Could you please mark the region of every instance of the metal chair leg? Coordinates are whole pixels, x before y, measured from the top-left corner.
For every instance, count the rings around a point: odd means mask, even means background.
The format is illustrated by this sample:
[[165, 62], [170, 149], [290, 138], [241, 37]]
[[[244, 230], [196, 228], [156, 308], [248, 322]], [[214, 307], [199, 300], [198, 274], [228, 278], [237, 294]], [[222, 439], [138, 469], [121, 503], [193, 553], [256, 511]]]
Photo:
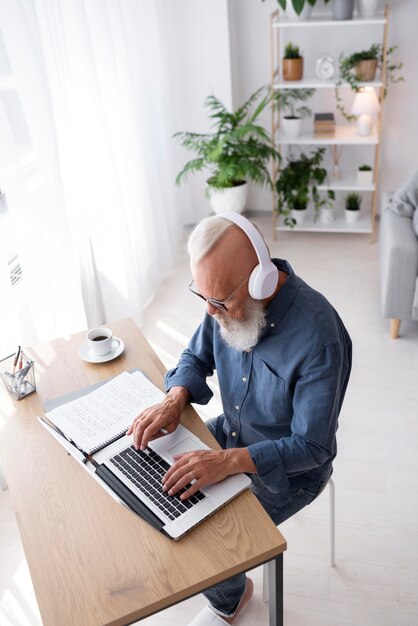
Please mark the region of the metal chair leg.
[[335, 568], [335, 486], [334, 482], [331, 477], [328, 482], [329, 491], [330, 499], [330, 566]]

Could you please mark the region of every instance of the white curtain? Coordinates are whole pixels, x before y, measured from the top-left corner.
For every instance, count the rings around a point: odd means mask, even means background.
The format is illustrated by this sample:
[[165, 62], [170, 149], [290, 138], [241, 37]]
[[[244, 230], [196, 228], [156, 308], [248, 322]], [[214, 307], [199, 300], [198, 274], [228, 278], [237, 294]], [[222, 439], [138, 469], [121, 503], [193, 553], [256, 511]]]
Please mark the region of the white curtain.
[[[33, 336], [29, 341], [39, 341], [131, 315], [139, 321], [141, 309], [150, 298], [160, 278], [170, 268], [181, 227], [178, 207], [180, 196], [174, 189], [175, 171], [171, 135], [174, 129], [170, 114], [170, 81], [165, 60], [170, 56], [159, 26], [164, 18], [161, 3], [149, 0], [0, 0], [0, 24], [33, 149], [17, 155], [17, 171], [22, 154], [31, 161], [18, 184], [10, 184], [6, 189], [10, 214], [13, 220], [27, 303], [22, 321]], [[13, 290], [8, 289], [8, 302], [2, 312], [3, 323], [8, 310], [9, 319], [13, 319]], [[5, 286], [4, 275], [0, 287]]]

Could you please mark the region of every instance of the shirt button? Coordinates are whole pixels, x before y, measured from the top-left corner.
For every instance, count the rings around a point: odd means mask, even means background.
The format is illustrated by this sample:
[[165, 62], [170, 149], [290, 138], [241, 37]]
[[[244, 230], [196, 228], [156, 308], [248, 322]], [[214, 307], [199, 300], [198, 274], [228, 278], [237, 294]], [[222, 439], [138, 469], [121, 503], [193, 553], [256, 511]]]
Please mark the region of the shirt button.
[[237, 433], [234, 431], [230, 434], [232, 434], [232, 437], [236, 437]]
[[239, 408], [239, 405], [235, 405], [235, 409], [238, 410], [239, 410], [240, 406]]
[[275, 323], [271, 323], [270, 326], [273, 328], [275, 325]]
[[247, 379], [244, 375], [242, 378], [243, 383], [244, 382], [248, 381], [247, 380]]

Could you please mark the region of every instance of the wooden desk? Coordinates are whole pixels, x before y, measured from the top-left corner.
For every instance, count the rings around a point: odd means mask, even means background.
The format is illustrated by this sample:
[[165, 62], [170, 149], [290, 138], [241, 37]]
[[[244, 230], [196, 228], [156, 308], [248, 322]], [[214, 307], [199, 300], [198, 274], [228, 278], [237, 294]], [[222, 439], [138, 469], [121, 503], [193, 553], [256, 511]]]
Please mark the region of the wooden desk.
[[[45, 401], [133, 368], [141, 368], [154, 383], [162, 388], [164, 367], [131, 319], [108, 325], [125, 343], [125, 350], [122, 356], [106, 364], [90, 364], [79, 359], [78, 350], [84, 339], [84, 333], [61, 339], [28, 350], [36, 362], [37, 392], [18, 402], [9, 397], [4, 388], [0, 392], [0, 399], [6, 422], [0, 433], [2, 457], [24, 548], [44, 626], [116, 626], [129, 624], [181, 601], [233, 575], [270, 561], [270, 626], [282, 624], [282, 555], [287, 543], [254, 496], [248, 490], [176, 543], [166, 538], [131, 511], [115, 502], [42, 427], [37, 420]], [[186, 407], [182, 422], [208, 444], [218, 446], [192, 407]]]

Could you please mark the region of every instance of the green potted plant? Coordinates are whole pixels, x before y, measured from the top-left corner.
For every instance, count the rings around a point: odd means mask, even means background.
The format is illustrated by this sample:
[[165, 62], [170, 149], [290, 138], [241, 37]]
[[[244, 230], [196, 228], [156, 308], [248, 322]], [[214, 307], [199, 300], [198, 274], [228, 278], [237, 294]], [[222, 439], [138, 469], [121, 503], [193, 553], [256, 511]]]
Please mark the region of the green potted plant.
[[371, 185], [373, 182], [373, 171], [372, 167], [366, 164], [362, 164], [364, 165], [359, 166], [357, 172], [357, 181], [359, 185]]
[[352, 223], [357, 222], [359, 218], [362, 200], [361, 195], [355, 192], [352, 192], [346, 195], [345, 202], [345, 214], [347, 223]]
[[212, 95], [206, 98], [205, 103], [209, 118], [214, 121], [212, 132], [207, 133], [179, 132], [174, 135], [180, 142], [182, 146], [196, 154], [196, 158], [187, 162], [177, 176], [175, 183], [179, 184], [187, 179], [189, 175], [205, 170], [209, 172], [206, 192], [214, 211], [218, 213], [227, 210], [241, 212], [245, 205], [247, 186], [248, 181], [272, 188], [272, 183], [269, 171], [269, 161], [279, 159], [280, 155], [274, 147], [270, 134], [260, 125], [256, 123], [261, 114], [272, 100], [266, 87], [261, 87], [240, 107], [234, 112], [229, 112], [219, 99]]
[[303, 57], [301, 56], [299, 46], [288, 42], [286, 46], [282, 62], [283, 66], [283, 79], [286, 81], [294, 81], [301, 80], [303, 75]]
[[301, 133], [302, 123], [303, 119], [311, 116], [313, 111], [305, 104], [313, 95], [316, 89], [308, 88], [304, 89], [284, 89], [276, 91], [273, 96], [277, 109], [282, 112], [282, 117], [281, 124], [285, 135], [290, 138], [297, 138]]
[[321, 207], [332, 205], [335, 195], [332, 190], [327, 190], [324, 197], [318, 190], [317, 186], [323, 184], [328, 172], [321, 165], [326, 148], [318, 148], [309, 155], [302, 152], [297, 158], [291, 156], [284, 167], [279, 170], [275, 185], [277, 194], [277, 212], [284, 217], [284, 224], [291, 227], [302, 223], [310, 200], [312, 200], [315, 211], [315, 221]]
[[[384, 50], [382, 44], [372, 44], [370, 49], [356, 52], [348, 56], [341, 55], [339, 61], [339, 78], [336, 84], [335, 90], [337, 107], [347, 121], [353, 121], [356, 116], [348, 114], [345, 110], [339, 89], [343, 83], [348, 83], [353, 91], [358, 92], [361, 88], [361, 82], [369, 82], [373, 81], [375, 77], [376, 69], [381, 70], [383, 66], [384, 54]], [[403, 62], [395, 63], [390, 61], [390, 57], [398, 46], [392, 46], [386, 50], [387, 61], [386, 66], [386, 74], [387, 84], [390, 82], [394, 83], [404, 81], [403, 77], [396, 73], [403, 68]]]

